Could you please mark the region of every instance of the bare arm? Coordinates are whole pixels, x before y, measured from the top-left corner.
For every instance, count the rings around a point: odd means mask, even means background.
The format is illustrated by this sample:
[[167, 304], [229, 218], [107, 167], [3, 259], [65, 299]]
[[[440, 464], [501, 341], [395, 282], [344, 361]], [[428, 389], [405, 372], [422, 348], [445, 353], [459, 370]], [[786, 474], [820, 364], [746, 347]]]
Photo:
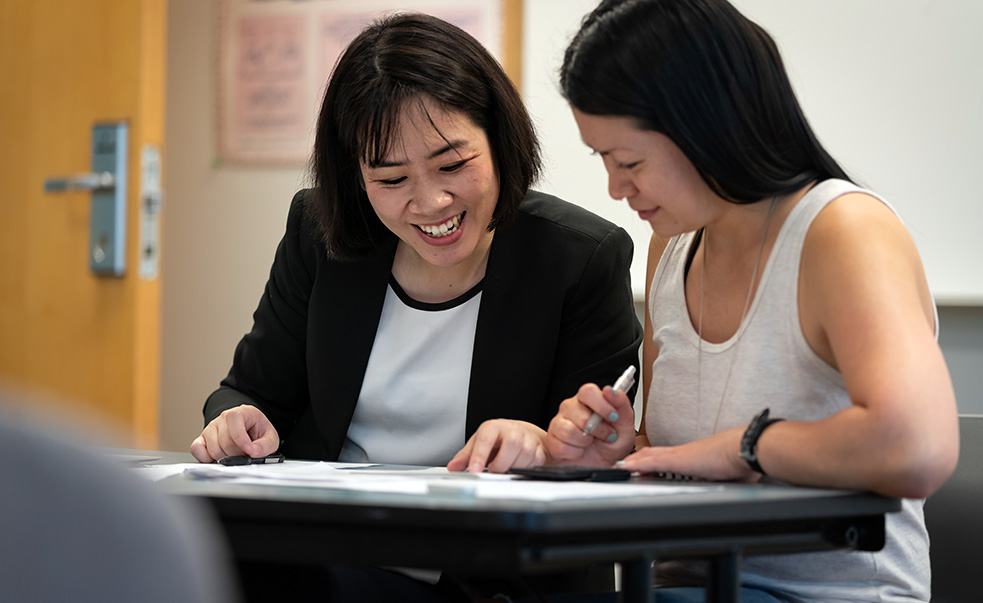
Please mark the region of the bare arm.
[[[770, 476], [805, 485], [867, 489], [898, 497], [925, 498], [941, 486], [953, 471], [958, 455], [958, 426], [954, 394], [947, 368], [934, 335], [934, 311], [919, 256], [909, 234], [891, 211], [876, 199], [858, 193], [832, 202], [814, 221], [805, 242], [799, 280], [799, 320], [808, 344], [822, 359], [842, 373], [852, 406], [821, 421], [785, 421], [769, 427], [758, 441], [758, 461]], [[750, 480], [758, 478], [738, 456], [743, 426], [682, 446], [645, 449], [626, 459], [628, 468], [646, 471], [668, 471], [717, 479]]]
[[853, 406], [820, 422], [778, 424], [766, 431], [759, 443], [759, 455], [767, 472], [808, 484], [864, 488], [898, 496], [924, 498], [941, 486], [953, 471], [958, 455], [958, 429], [956, 405], [949, 374], [935, 336], [934, 311], [921, 262], [911, 237], [893, 213], [877, 200], [859, 193], [836, 200], [817, 217], [806, 238], [800, 277], [800, 322], [811, 349], [842, 374]]

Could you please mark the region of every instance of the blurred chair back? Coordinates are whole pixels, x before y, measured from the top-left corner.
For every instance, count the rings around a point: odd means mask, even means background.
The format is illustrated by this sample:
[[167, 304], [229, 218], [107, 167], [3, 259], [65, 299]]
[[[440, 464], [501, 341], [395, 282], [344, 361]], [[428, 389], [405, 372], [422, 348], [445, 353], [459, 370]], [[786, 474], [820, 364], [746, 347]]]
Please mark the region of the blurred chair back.
[[981, 568], [980, 560], [983, 544], [983, 415], [960, 415], [960, 456], [957, 468], [947, 483], [927, 500], [924, 507], [927, 528], [931, 539], [932, 603], [975, 603], [981, 600]]
[[13, 420], [0, 411], [0, 601], [14, 603], [39, 603], [69, 601], [85, 603], [230, 603], [237, 599], [228, 553], [213, 520], [198, 503], [164, 495], [117, 460], [73, 440], [75, 434], [56, 432], [42, 425]]

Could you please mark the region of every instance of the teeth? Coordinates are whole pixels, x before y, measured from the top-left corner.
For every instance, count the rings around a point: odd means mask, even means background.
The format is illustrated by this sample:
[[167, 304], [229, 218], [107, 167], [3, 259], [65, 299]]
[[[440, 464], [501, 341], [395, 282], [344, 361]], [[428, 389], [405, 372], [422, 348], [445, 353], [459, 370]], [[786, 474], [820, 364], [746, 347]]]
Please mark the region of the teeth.
[[427, 225], [418, 225], [417, 227], [429, 236], [438, 238], [441, 237], [446, 236], [456, 231], [459, 226], [464, 215], [463, 212], [441, 224], [433, 226]]

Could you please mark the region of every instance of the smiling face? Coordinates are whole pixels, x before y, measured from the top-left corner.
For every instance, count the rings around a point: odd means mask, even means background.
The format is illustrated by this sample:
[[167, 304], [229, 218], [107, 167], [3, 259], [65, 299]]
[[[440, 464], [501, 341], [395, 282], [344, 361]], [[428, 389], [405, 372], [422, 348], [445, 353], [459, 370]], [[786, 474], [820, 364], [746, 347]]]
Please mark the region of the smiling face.
[[602, 158], [609, 177], [609, 195], [616, 200], [625, 199], [641, 218], [649, 222], [655, 232], [661, 236], [667, 237], [694, 230], [708, 224], [722, 200], [710, 190], [693, 165], [675, 143], [664, 134], [639, 128], [635, 119], [619, 116], [602, 116], [587, 114], [574, 108], [573, 113], [584, 142]]
[[470, 273], [483, 270], [493, 235], [488, 229], [499, 198], [499, 180], [486, 133], [463, 114], [445, 110], [429, 99], [408, 102], [400, 115], [397, 133], [379, 165], [360, 164], [369, 202], [384, 225], [400, 239], [396, 260], [426, 271], [455, 271], [468, 281]]

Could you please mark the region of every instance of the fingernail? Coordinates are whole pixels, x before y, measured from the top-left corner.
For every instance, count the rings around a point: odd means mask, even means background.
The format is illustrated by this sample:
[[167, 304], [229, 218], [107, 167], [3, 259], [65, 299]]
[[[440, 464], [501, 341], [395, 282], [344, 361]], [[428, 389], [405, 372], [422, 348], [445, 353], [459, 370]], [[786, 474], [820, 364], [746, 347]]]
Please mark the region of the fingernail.
[[615, 465], [619, 467], [622, 467], [626, 465], [626, 463], [624, 460], [620, 460], [616, 462]]
[[612, 411], [609, 415], [608, 417], [609, 421], [614, 422], [618, 420], [619, 416], [620, 415], [616, 412]]
[[612, 433], [608, 436], [607, 441], [610, 442], [615, 442], [618, 438], [618, 434], [616, 433]]

